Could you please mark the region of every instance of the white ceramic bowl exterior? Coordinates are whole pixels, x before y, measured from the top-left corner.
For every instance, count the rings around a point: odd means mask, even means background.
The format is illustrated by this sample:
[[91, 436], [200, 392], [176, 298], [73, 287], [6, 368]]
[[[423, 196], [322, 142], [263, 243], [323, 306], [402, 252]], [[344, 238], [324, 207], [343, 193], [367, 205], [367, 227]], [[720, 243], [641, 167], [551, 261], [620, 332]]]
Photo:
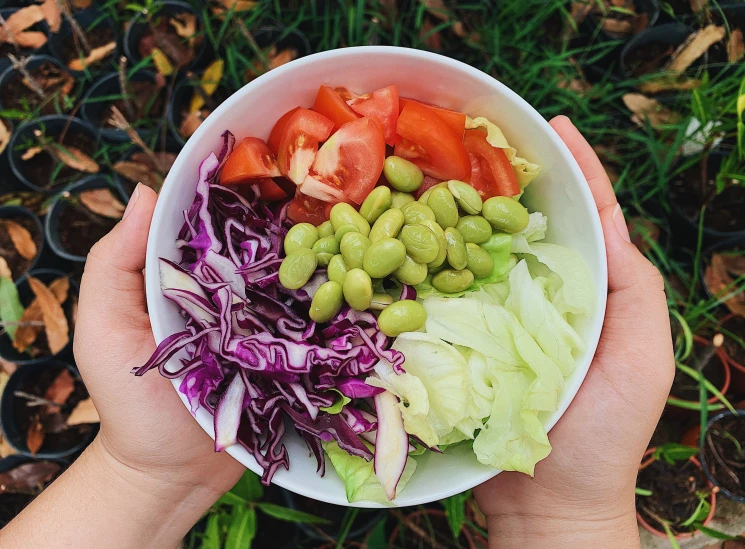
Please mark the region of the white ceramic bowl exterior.
[[[199, 164], [211, 151], [219, 151], [222, 131], [229, 129], [238, 140], [249, 135], [266, 139], [278, 117], [295, 106], [311, 107], [320, 85], [343, 86], [359, 94], [397, 83], [401, 95], [456, 109], [472, 116], [484, 116], [498, 124], [520, 155], [542, 166], [541, 174], [528, 188], [524, 201], [531, 211], [540, 209], [549, 219], [548, 241], [571, 247], [581, 255], [588, 267], [595, 286], [595, 308], [592, 314], [577, 324], [576, 328], [587, 344], [587, 351], [578, 358], [576, 370], [564, 385], [557, 412], [544, 418], [547, 428], [551, 428], [567, 409], [585, 377], [598, 342], [605, 310], [607, 286], [606, 254], [599, 218], [589, 189], [579, 167], [564, 144], [543, 118], [517, 94], [481, 71], [449, 58], [417, 50], [389, 47], [361, 47], [336, 50], [309, 56], [275, 69], [243, 87], [214, 111], [189, 140], [178, 157], [162, 188], [149, 235], [147, 254], [147, 299], [154, 336], [157, 342], [184, 328], [183, 320], [174, 304], [160, 295], [157, 259], [163, 257], [178, 261], [181, 256], [175, 245], [176, 236], [183, 223], [183, 212], [193, 202]], [[457, 450], [441, 455], [431, 453], [417, 458], [418, 466], [412, 479], [395, 501], [396, 507], [423, 504], [464, 491], [496, 475], [498, 471], [479, 463], [471, 451]], [[305, 443], [289, 428], [285, 439], [291, 462], [290, 471], [280, 469], [274, 477], [274, 483], [299, 494], [338, 505], [348, 505], [343, 484], [328, 463], [325, 477], [317, 476], [315, 457], [309, 457]], [[261, 474], [261, 469], [246, 450], [236, 445], [226, 450], [249, 469]], [[195, 418], [208, 434], [214, 438], [213, 417], [206, 409], [200, 409]], [[359, 502], [353, 506], [374, 507], [379, 505]], [[181, 380], [173, 380], [176, 391]]]

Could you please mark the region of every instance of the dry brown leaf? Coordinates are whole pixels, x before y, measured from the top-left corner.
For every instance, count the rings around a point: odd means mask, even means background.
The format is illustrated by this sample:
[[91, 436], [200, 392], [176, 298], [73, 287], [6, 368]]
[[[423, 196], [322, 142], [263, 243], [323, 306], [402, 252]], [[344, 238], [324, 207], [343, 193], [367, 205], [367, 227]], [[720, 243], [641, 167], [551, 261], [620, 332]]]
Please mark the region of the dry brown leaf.
[[22, 160], [27, 161], [31, 159], [41, 152], [43, 151], [42, 147], [29, 147], [29, 148], [25, 150], [21, 157]]
[[[42, 311], [38, 299], [34, 299], [26, 309], [20, 319], [20, 324], [17, 328], [13, 345], [17, 351], [22, 352], [26, 350], [36, 339], [41, 330], [41, 326], [30, 324], [35, 322], [39, 322], [43, 320]], [[52, 293], [57, 301], [61, 304], [67, 301], [69, 289], [69, 279], [66, 277], [62, 277], [55, 280], [49, 285], [49, 289]]]
[[742, 30], [737, 28], [732, 31], [727, 45], [728, 61], [731, 63], [737, 63], [745, 57], [745, 42]]
[[116, 163], [113, 167], [116, 172], [124, 177], [128, 180], [134, 183], [141, 183], [156, 190], [160, 187], [161, 181], [154, 172], [152, 168], [138, 162], [128, 161], [121, 161]]
[[631, 20], [623, 20], [611, 18], [605, 18], [601, 24], [602, 29], [609, 33], [623, 35], [627, 35], [632, 33], [634, 29]]
[[39, 451], [43, 444], [45, 436], [45, 432], [38, 416], [35, 416], [28, 428], [26, 436], [26, 443], [31, 454], [34, 455]]
[[5, 121], [0, 120], [0, 154], [2, 154], [6, 148], [9, 142], [11, 137], [11, 133], [6, 125]]
[[114, 196], [110, 189], [106, 188], [100, 188], [81, 192], [79, 195], [80, 202], [91, 211], [97, 214], [114, 219], [121, 219], [126, 206]]
[[68, 67], [72, 70], [77, 71], [82, 71], [89, 66], [108, 57], [116, 48], [116, 42], [112, 41], [102, 46], [92, 49], [88, 56], [83, 59], [79, 58], [74, 59], [68, 63]]
[[160, 172], [161, 174], [165, 175], [169, 172], [175, 161], [177, 156], [175, 153], [161, 151], [163, 152], [155, 152], [152, 157], [146, 153], [139, 150], [131, 155], [130, 160], [142, 164]]
[[91, 6], [92, 2], [92, 0], [72, 0], [72, 5], [73, 5], [75, 9], [85, 9]]
[[99, 165], [94, 160], [79, 149], [75, 147], [64, 147], [56, 148], [55, 146], [54, 150], [58, 160], [67, 166], [75, 170], [87, 173], [98, 173], [100, 169]]
[[15, 41], [19, 47], [33, 49], [37, 49], [43, 47], [47, 42], [48, 38], [45, 33], [34, 31], [25, 31], [27, 32], [22, 32], [15, 35]]
[[673, 55], [666, 69], [672, 72], [681, 73], [689, 67], [709, 49], [714, 44], [724, 39], [727, 30], [721, 26], [709, 25], [702, 29], [693, 33], [676, 51]]
[[0, 432], [0, 459], [13, 455], [18, 453], [4, 438]]
[[99, 415], [91, 398], [88, 398], [78, 403], [71, 413], [67, 420], [67, 425], [72, 426], [82, 424], [86, 424], [99, 423], [100, 421]]
[[650, 251], [652, 247], [652, 242], [658, 242], [660, 235], [660, 228], [651, 221], [641, 217], [630, 217], [627, 224], [632, 243], [644, 254]]
[[0, 35], [2, 35], [2, 41], [7, 42], [13, 42], [12, 38], [6, 35], [9, 30], [17, 40], [17, 35], [36, 24], [45, 19], [44, 13], [40, 6], [36, 5], [30, 5], [19, 9], [8, 17]]
[[702, 11], [706, 8], [708, 1], [709, 0], [690, 0], [690, 4], [691, 10], [695, 13]]
[[721, 254], [721, 259], [725, 268], [729, 274], [737, 278], [745, 274], [745, 255], [735, 254]]
[[181, 135], [187, 138], [194, 134], [198, 128], [204, 120], [201, 112], [193, 112], [188, 114], [183, 120], [179, 128]]
[[0, 223], [8, 233], [13, 244], [17, 251], [24, 259], [31, 260], [37, 255], [37, 247], [30, 232], [23, 226], [11, 220], [2, 220]]
[[190, 38], [196, 33], [197, 27], [196, 29], [197, 22], [195, 14], [184, 12], [173, 16], [169, 20], [169, 22], [179, 36], [183, 38]]
[[0, 277], [4, 277], [8, 278], [12, 280], [12, 278], [13, 280], [12, 273], [6, 260], [1, 255], [0, 257]]
[[663, 92], [676, 90], [685, 91], [689, 91], [698, 88], [701, 84], [700, 80], [690, 79], [682, 79], [661, 78], [641, 83], [638, 87], [641, 92], [652, 95]]
[[37, 279], [29, 275], [28, 282], [41, 307], [42, 317], [50, 351], [53, 356], [65, 347], [69, 341], [69, 328], [67, 319], [61, 306], [50, 289]]
[[0, 358], [0, 371], [10, 375], [15, 372], [19, 367], [15, 364]]
[[624, 103], [629, 110], [633, 113], [631, 119], [636, 124], [641, 127], [645, 125], [645, 119], [649, 122], [652, 127], [657, 128], [665, 125], [674, 123], [680, 119], [680, 115], [666, 108], [656, 100], [639, 93], [627, 93], [622, 98]]
[[431, 21], [425, 19], [422, 23], [419, 34], [419, 38], [427, 45], [427, 47], [435, 51], [438, 51], [442, 49], [442, 38], [439, 32], [433, 30], [437, 27], [430, 22]]
[[40, 7], [44, 15], [44, 17], [52, 33], [58, 32], [61, 25], [62, 15], [57, 0], [44, 0]]
[[429, 13], [434, 17], [443, 21], [447, 21], [450, 19], [448, 11], [445, 5], [443, 0], [420, 0], [420, 3], [423, 4], [427, 11]]
[[44, 398], [59, 405], [64, 405], [72, 394], [75, 388], [75, 381], [67, 368], [63, 368], [55, 378], [52, 383], [47, 389], [44, 394]]
[[212, 12], [216, 15], [222, 15], [226, 12], [232, 9], [236, 13], [249, 11], [256, 6], [257, 2], [253, 0], [217, 0], [217, 5], [212, 5]]
[[0, 494], [5, 493], [12, 493], [36, 495], [58, 474], [61, 469], [61, 465], [52, 461], [40, 460], [34, 460], [22, 464], [0, 474]]
[[590, 13], [593, 9], [593, 5], [591, 1], [583, 0], [573, 0], [570, 13], [571, 17], [575, 22], [578, 25], [582, 23]]
[[[733, 284], [734, 280], [728, 271], [727, 262], [723, 255], [717, 254], [712, 254], [711, 263], [705, 270], [704, 282], [706, 286], [711, 294], [720, 298], [737, 291]], [[745, 293], [741, 292], [724, 301], [724, 305], [734, 314], [745, 318]]]

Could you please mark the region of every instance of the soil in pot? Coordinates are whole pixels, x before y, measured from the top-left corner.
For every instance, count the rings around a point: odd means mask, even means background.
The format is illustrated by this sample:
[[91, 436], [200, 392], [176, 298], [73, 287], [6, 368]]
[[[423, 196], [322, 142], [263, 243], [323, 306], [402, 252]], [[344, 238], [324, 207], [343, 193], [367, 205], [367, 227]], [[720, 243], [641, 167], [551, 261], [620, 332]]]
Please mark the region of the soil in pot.
[[[41, 245], [41, 234], [38, 227], [32, 218], [24, 216], [18, 216], [0, 219], [0, 256], [4, 259], [8, 266], [14, 281], [25, 273], [35, 258], [36, 254], [31, 255], [27, 249], [19, 250], [16, 246], [7, 227], [2, 221], [8, 221], [19, 225], [28, 232], [34, 244], [36, 250], [38, 251]], [[25, 257], [21, 252], [25, 254], [31, 257]]]
[[[111, 27], [100, 25], [84, 32], [92, 51], [116, 41], [116, 37], [114, 31]], [[65, 65], [69, 67], [75, 61], [88, 58], [88, 54], [78, 43], [74, 36], [70, 36], [67, 40], [64, 41], [60, 49], [60, 56]], [[101, 66], [109, 60], [114, 50], [107, 55], [97, 60], [90, 59], [85, 64], [88, 68]], [[72, 67], [75, 71], [81, 68], [73, 65]]]
[[724, 155], [710, 155], [708, 158], [688, 169], [670, 183], [669, 192], [669, 197], [681, 210], [687, 219], [698, 220], [702, 205], [706, 205], [706, 212], [703, 225], [708, 229], [724, 232], [733, 232], [745, 230], [745, 218], [742, 214], [745, 209], [745, 187], [738, 185], [729, 185], [717, 195], [716, 188], [716, 177], [723, 159]]
[[[699, 386], [698, 382], [677, 368], [670, 393], [673, 397], [681, 400], [699, 402]], [[726, 381], [726, 372], [725, 367], [719, 355], [715, 354], [702, 369], [704, 376], [718, 389], [723, 389]], [[691, 368], [693, 363], [689, 361]]]
[[738, 340], [738, 338], [745, 343], [745, 318], [733, 315], [724, 322], [721, 327], [724, 332], [729, 332], [733, 336], [725, 335], [723, 346], [725, 351], [731, 360], [742, 366], [745, 366], [745, 348]]
[[129, 89], [126, 93], [128, 100], [124, 96], [111, 102], [103, 107], [99, 121], [102, 128], [107, 129], [116, 127], [108, 122], [113, 114], [113, 108], [118, 109], [133, 126], [147, 125], [150, 120], [162, 118], [165, 105], [164, 97], [162, 93], [163, 87], [156, 82], [142, 81], [128, 82]]
[[137, 51], [141, 58], [146, 58], [152, 55], [154, 50], [159, 50], [165, 55], [172, 66], [178, 69], [189, 65], [196, 57], [196, 52], [203, 38], [198, 34], [201, 29], [198, 28], [199, 22], [194, 14], [186, 11], [168, 16], [156, 16], [143, 33], [137, 45]]
[[38, 111], [41, 115], [50, 114], [57, 114], [57, 106], [63, 111], [69, 110], [65, 108], [65, 101], [72, 90], [75, 82], [71, 75], [49, 62], [45, 62], [40, 65], [28, 71], [38, 87], [38, 91], [43, 91], [42, 96], [35, 92], [36, 86], [29, 84], [26, 78], [18, 71], [13, 72], [0, 91], [0, 100], [4, 109], [12, 109]]
[[60, 242], [66, 251], [73, 255], [85, 257], [95, 243], [112, 230], [119, 220], [100, 215], [92, 212], [80, 204], [69, 203], [60, 214], [58, 233]]
[[[37, 375], [28, 376], [16, 391], [13, 409], [17, 427], [19, 432], [26, 435], [27, 444], [32, 453], [43, 452], [64, 452], [83, 443], [93, 428], [93, 424], [86, 424], [67, 426], [66, 420], [77, 404], [88, 398], [88, 394], [81, 380], [76, 378], [63, 366], [43, 370]], [[56, 407], [44, 404], [39, 405], [32, 400], [19, 395], [20, 390], [25, 394], [43, 398], [62, 405]]]
[[20, 464], [0, 474], [0, 528], [4, 526], [17, 515], [48, 485], [62, 472], [62, 465], [51, 461], [41, 460], [39, 461], [29, 461]]
[[633, 77], [639, 77], [657, 72], [664, 68], [670, 60], [677, 47], [671, 44], [662, 42], [653, 42], [633, 50], [626, 55], [626, 63], [628, 70]]
[[705, 475], [702, 470], [691, 461], [681, 461], [671, 465], [662, 459], [653, 461], [638, 472], [637, 487], [652, 492], [649, 496], [636, 496], [636, 510], [648, 524], [660, 532], [665, 531], [660, 519], [668, 522], [674, 534], [684, 534], [690, 532], [692, 528], [679, 525], [695, 512], [700, 502], [696, 492], [709, 492], [709, 486]]
[[710, 427], [706, 434], [704, 445], [702, 449], [704, 459], [712, 478], [716, 479], [718, 484], [736, 496], [745, 497], [745, 452], [742, 448], [745, 444], [745, 419], [739, 416], [725, 416]]
[[[59, 168], [60, 162], [49, 154], [46, 150], [42, 150], [24, 160], [23, 156], [29, 149], [21, 152], [21, 171], [30, 182], [42, 188], [55, 189], [82, 177], [84, 173], [64, 164]], [[90, 135], [70, 129], [65, 135], [61, 143], [62, 147], [72, 147], [77, 149], [87, 156], [92, 157], [96, 151], [97, 145], [95, 141]], [[31, 142], [30, 148], [36, 146], [36, 142]]]

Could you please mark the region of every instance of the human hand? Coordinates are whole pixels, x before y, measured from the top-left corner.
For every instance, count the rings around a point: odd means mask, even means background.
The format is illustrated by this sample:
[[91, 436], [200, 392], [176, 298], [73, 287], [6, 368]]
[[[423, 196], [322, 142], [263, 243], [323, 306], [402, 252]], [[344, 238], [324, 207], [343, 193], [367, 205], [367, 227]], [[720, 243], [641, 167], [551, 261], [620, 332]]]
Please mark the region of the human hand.
[[635, 521], [634, 492], [638, 466], [664, 407], [675, 370], [667, 307], [662, 278], [657, 270], [630, 242], [628, 230], [609, 179], [595, 152], [567, 117], [559, 116], [550, 122], [578, 162], [589, 184], [600, 215], [607, 251], [609, 293], [602, 335], [590, 369], [575, 399], [549, 436], [553, 448], [551, 454], [536, 466], [534, 478], [512, 472], [502, 473], [474, 490], [479, 506], [488, 518], [491, 547], [633, 547], [639, 544]]

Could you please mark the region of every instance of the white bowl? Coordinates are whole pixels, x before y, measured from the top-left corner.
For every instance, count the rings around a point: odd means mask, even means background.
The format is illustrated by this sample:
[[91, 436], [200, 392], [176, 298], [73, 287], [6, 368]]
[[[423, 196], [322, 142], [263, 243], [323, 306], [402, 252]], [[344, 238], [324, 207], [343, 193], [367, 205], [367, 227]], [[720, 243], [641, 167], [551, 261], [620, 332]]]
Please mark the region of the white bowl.
[[[210, 152], [219, 150], [221, 133], [228, 128], [239, 140], [248, 135], [266, 139], [279, 115], [299, 105], [310, 108], [320, 85], [343, 86], [359, 94], [397, 83], [401, 95], [456, 109], [472, 116], [484, 116], [497, 123], [520, 155], [542, 166], [541, 174], [527, 189], [525, 201], [531, 211], [540, 210], [549, 217], [548, 241], [571, 247], [580, 254], [588, 266], [595, 288], [595, 310], [575, 326], [587, 344], [587, 350], [578, 358], [576, 369], [564, 386], [557, 411], [543, 418], [549, 430], [560, 418], [576, 394], [586, 374], [598, 343], [605, 311], [607, 284], [606, 255], [599, 217], [585, 178], [566, 146], [539, 113], [510, 89], [481, 71], [447, 57], [410, 49], [377, 46], [340, 49], [309, 56], [277, 68], [244, 86], [215, 110], [186, 144], [172, 168], [161, 190], [150, 232], [147, 251], [147, 301], [156, 342], [183, 329], [184, 322], [175, 305], [160, 294], [157, 259], [163, 257], [177, 261], [181, 258], [174, 241], [183, 221], [182, 212], [191, 205], [195, 192], [199, 164]], [[419, 458], [415, 475], [394, 502], [397, 507], [424, 504], [470, 489], [494, 476], [499, 472], [478, 462], [472, 452], [457, 449], [440, 455], [430, 453]], [[290, 471], [279, 470], [272, 481], [298, 494], [337, 505], [373, 508], [380, 505], [366, 502], [347, 503], [343, 484], [329, 462], [324, 478], [316, 474], [316, 462], [292, 428], [284, 438], [290, 455]], [[226, 451], [255, 473], [262, 471], [252, 456], [238, 444]], [[202, 407], [195, 418], [214, 439], [213, 416]], [[181, 380], [174, 380], [176, 391]]]

